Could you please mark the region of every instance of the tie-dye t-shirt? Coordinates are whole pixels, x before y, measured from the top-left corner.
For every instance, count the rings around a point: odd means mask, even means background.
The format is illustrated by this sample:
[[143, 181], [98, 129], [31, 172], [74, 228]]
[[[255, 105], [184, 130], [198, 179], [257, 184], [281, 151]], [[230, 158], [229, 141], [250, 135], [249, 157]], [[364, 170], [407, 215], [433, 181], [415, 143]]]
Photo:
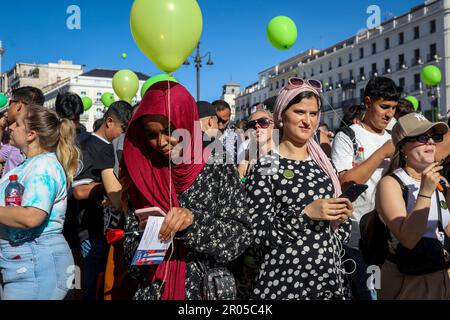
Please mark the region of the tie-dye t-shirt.
[[9, 175], [18, 175], [18, 180], [24, 187], [24, 194], [22, 200], [22, 206], [27, 207], [35, 207], [47, 213], [47, 217], [41, 225], [35, 228], [29, 229], [23, 229], [8, 227], [0, 224], [0, 237], [16, 241], [42, 235], [62, 233], [67, 204], [67, 179], [63, 167], [57, 159], [55, 153], [45, 153], [27, 159], [19, 166], [0, 179], [0, 206], [5, 206], [5, 190], [9, 182]]

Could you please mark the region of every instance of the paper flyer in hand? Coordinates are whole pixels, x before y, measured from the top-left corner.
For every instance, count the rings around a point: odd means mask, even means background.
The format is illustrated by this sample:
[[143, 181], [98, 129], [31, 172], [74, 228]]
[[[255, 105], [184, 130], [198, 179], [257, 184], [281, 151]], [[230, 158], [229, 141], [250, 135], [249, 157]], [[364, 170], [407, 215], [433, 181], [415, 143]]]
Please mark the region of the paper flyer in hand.
[[137, 266], [141, 266], [158, 264], [162, 263], [168, 249], [170, 245], [170, 242], [164, 243], [159, 240], [159, 232], [162, 224], [164, 220], [164, 217], [156, 216], [150, 216], [147, 221], [145, 229], [141, 240], [137, 250], [134, 256], [132, 261], [132, 265]]

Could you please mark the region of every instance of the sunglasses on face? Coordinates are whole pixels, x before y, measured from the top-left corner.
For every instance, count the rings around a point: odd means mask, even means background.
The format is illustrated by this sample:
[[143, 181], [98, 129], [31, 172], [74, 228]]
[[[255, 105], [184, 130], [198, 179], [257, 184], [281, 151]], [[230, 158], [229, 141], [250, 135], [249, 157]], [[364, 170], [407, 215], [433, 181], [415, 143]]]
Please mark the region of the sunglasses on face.
[[262, 128], [264, 129], [268, 128], [273, 121], [268, 118], [259, 118], [261, 119], [252, 120], [247, 123], [247, 129], [256, 129], [256, 125], [258, 125]]
[[227, 124], [229, 122], [229, 118], [228, 120], [223, 119], [218, 116], [216, 116], [217, 120], [220, 125], [220, 123], [225, 124]]
[[443, 141], [444, 135], [439, 133], [434, 133], [430, 135], [428, 134], [424, 134], [414, 137], [407, 138], [407, 141], [411, 142], [415, 142], [426, 143], [431, 139], [435, 142], [438, 143]]
[[322, 91], [322, 84], [320, 81], [313, 79], [305, 80], [301, 78], [293, 77], [292, 77], [288, 79], [288, 89], [299, 88], [303, 86], [308, 85], [312, 87], [320, 92]]

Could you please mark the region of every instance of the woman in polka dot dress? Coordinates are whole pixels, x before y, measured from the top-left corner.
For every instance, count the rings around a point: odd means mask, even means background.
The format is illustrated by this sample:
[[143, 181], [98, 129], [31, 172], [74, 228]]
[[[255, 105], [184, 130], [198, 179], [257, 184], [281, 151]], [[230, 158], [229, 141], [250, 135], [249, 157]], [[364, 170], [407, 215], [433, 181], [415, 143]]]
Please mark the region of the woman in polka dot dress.
[[352, 213], [352, 204], [346, 199], [334, 197], [341, 194], [340, 184], [334, 168], [318, 145], [312, 138], [320, 120], [321, 92], [321, 82], [314, 80], [307, 81], [297, 78], [291, 78], [278, 96], [274, 112], [274, 123], [280, 131], [281, 141], [278, 150], [271, 153], [261, 159], [252, 170], [246, 185], [247, 199], [253, 222], [256, 245], [261, 246], [265, 253], [253, 291], [253, 299], [348, 299], [351, 293], [343, 278], [342, 245], [349, 240], [351, 225], [348, 218]]

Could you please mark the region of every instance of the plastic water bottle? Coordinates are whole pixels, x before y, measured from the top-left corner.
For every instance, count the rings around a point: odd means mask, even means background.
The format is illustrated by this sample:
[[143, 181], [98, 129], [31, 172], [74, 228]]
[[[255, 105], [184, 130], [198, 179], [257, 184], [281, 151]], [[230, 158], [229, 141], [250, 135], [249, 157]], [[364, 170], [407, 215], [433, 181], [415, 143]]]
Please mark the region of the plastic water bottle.
[[21, 206], [23, 193], [24, 193], [24, 186], [18, 182], [18, 176], [16, 175], [10, 175], [9, 177], [9, 181], [10, 181], [5, 190], [5, 206], [11, 207], [16, 206]]
[[362, 147], [358, 147], [356, 154], [354, 156], [353, 163], [353, 167], [355, 167], [362, 163], [365, 159], [364, 152], [364, 148]]

